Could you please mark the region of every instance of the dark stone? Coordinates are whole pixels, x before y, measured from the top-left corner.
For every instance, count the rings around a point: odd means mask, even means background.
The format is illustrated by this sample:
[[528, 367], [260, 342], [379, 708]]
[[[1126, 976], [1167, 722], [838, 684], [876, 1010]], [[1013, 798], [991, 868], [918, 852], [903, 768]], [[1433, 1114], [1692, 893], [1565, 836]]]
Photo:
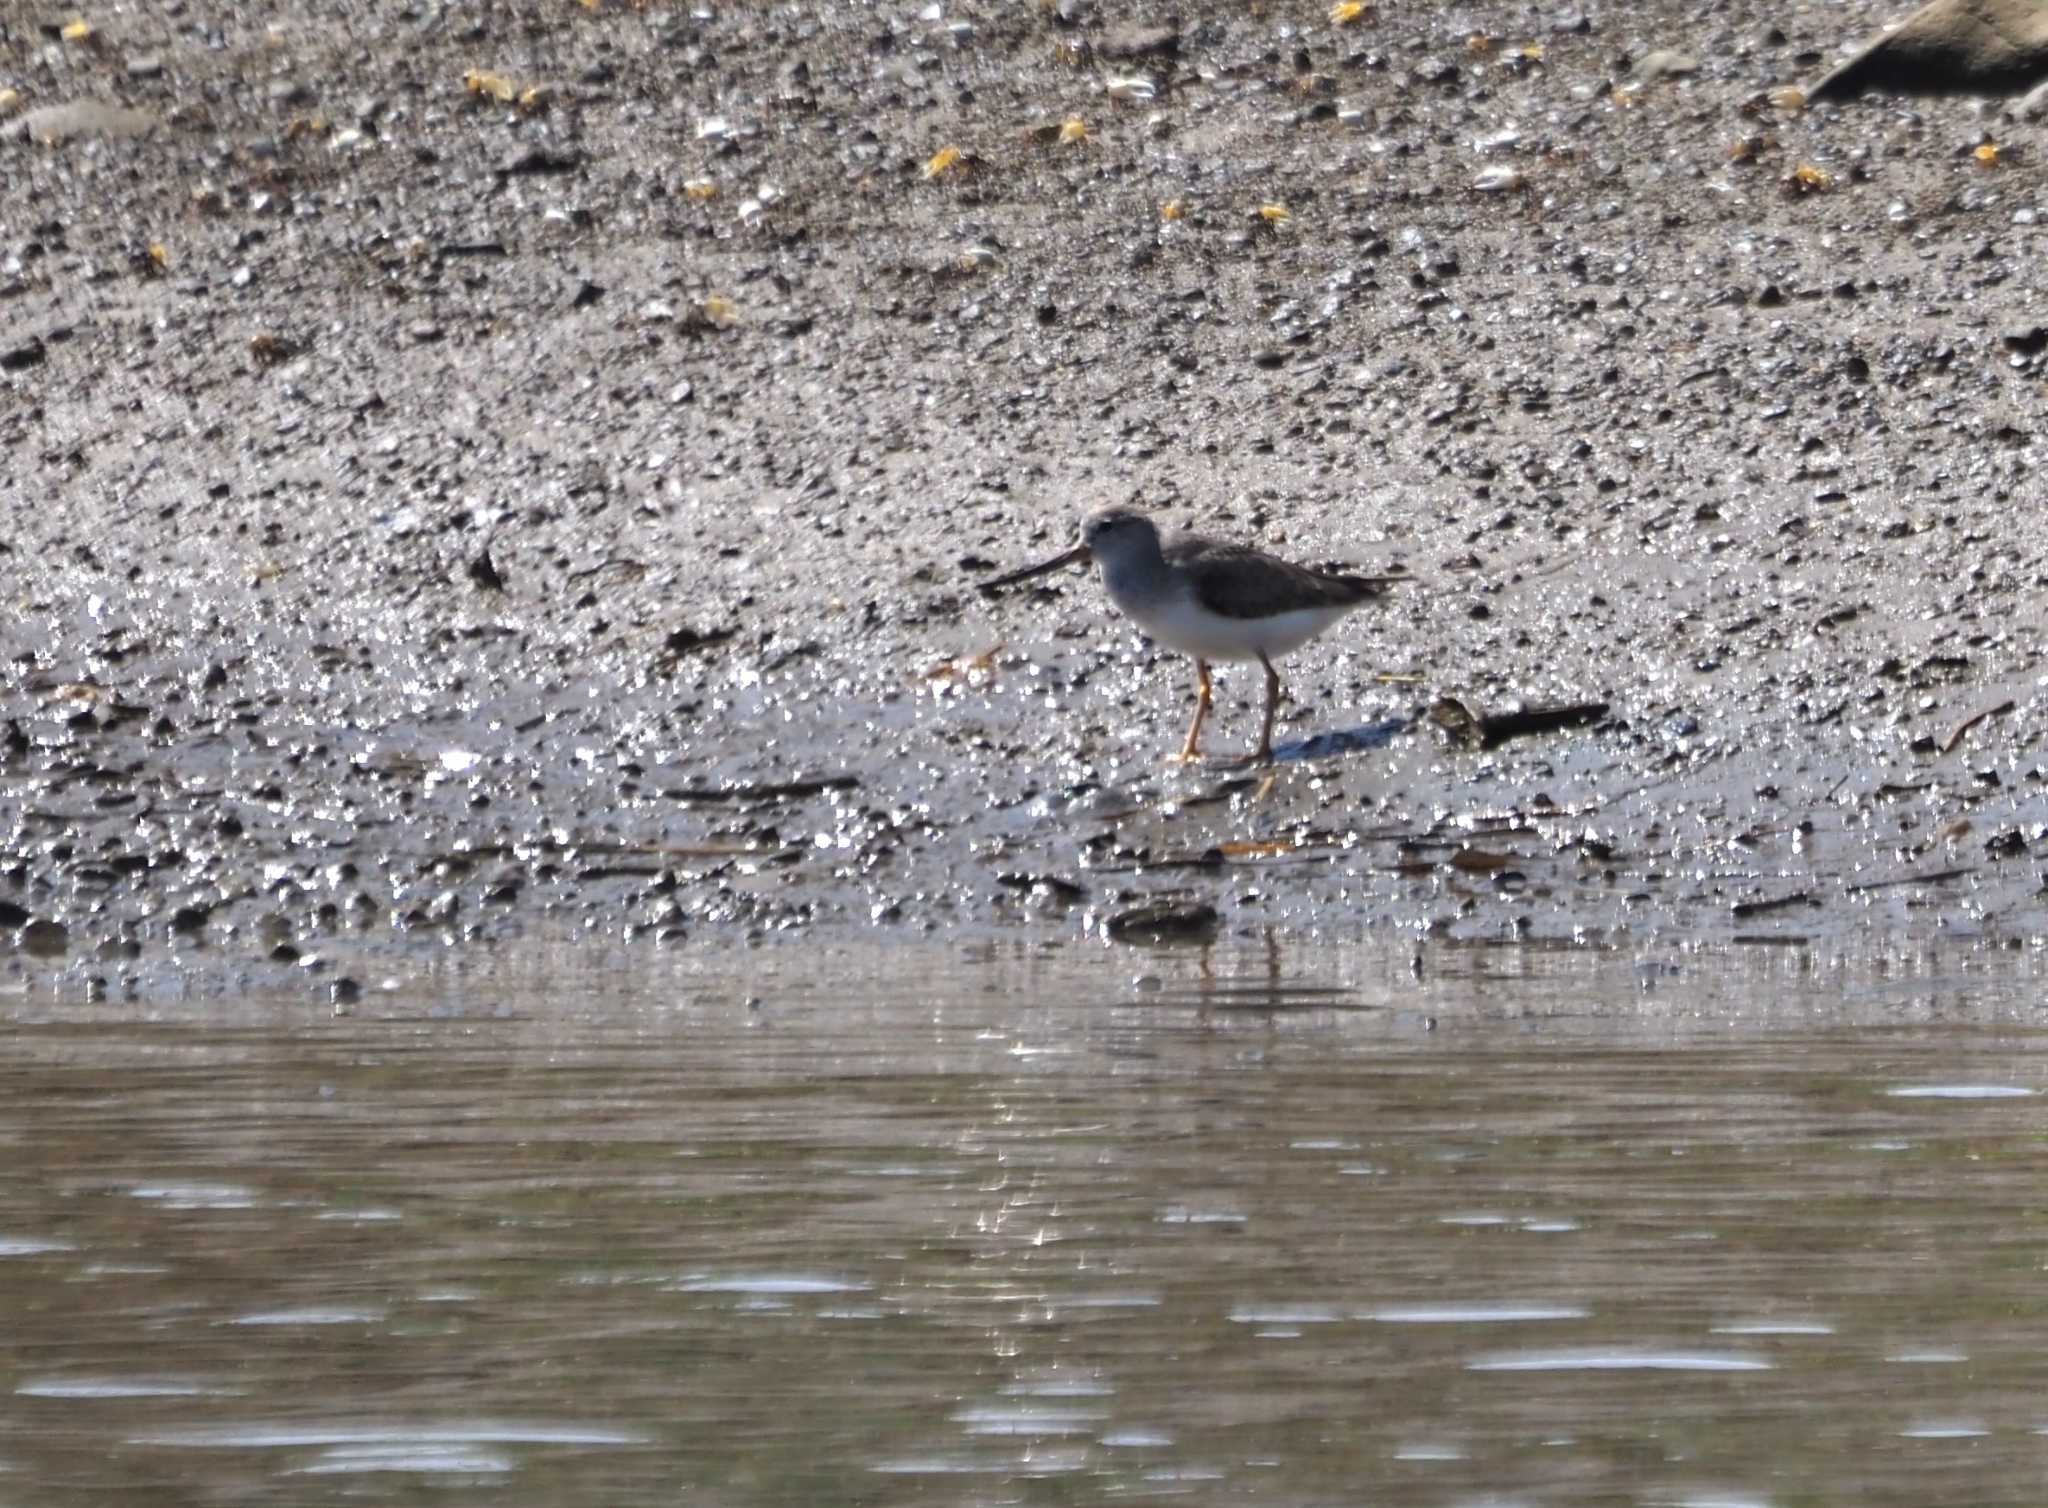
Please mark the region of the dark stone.
[[2016, 94], [2048, 77], [2048, 7], [2039, 0], [1932, 0], [1892, 31], [1881, 35], [1808, 88], [1808, 99], [1841, 98], [1872, 90], [1911, 94]]
[[1214, 933], [1220, 921], [1215, 906], [1200, 902], [1162, 902], [1137, 907], [1117, 914], [1107, 922], [1105, 930], [1110, 938], [1121, 941], [1157, 941], [1206, 938]]

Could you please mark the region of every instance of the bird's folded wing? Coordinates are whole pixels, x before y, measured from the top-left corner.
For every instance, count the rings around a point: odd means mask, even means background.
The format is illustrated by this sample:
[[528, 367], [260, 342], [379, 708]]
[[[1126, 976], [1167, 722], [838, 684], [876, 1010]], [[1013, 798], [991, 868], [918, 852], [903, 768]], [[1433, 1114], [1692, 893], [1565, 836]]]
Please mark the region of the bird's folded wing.
[[1291, 611], [1353, 607], [1383, 595], [1388, 583], [1385, 579], [1327, 574], [1281, 560], [1248, 547], [1196, 538], [1174, 541], [1163, 550], [1168, 563], [1184, 570], [1201, 605], [1220, 616], [1240, 619], [1268, 617]]

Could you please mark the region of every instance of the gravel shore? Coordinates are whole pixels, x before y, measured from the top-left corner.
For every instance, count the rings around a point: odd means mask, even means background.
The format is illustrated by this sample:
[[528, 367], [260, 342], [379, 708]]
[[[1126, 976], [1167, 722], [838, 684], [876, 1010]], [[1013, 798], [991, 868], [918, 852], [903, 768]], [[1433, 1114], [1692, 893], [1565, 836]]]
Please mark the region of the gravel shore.
[[[1162, 903], [1164, 931], [1595, 943], [1957, 936], [2016, 946], [2038, 930], [2045, 832], [2042, 445], [2046, 129], [1969, 99], [1801, 104], [1786, 92], [1890, 18], [1886, 7], [1698, 7], [1049, 6], [304, 5], [108, 11], [79, 36], [55, 10], [1, 23], [0, 328], [0, 560], [15, 608], [0, 624], [0, 932], [12, 976], [129, 989], [161, 977], [308, 977], [345, 995], [371, 955], [541, 932], [712, 948], [829, 930], [1039, 941], [1087, 936]], [[1142, 642], [1082, 574], [986, 600], [975, 582], [1066, 546], [1082, 513], [1115, 501], [1312, 564], [1412, 572], [1416, 584], [1288, 660], [1280, 763], [1267, 772], [1167, 768], [1193, 693], [1187, 664]], [[1469, 749], [1423, 716], [1442, 697], [1484, 714], [1528, 703], [1606, 702], [1598, 721]], [[1211, 737], [1226, 749], [1255, 735], [1261, 677], [1225, 666]]]

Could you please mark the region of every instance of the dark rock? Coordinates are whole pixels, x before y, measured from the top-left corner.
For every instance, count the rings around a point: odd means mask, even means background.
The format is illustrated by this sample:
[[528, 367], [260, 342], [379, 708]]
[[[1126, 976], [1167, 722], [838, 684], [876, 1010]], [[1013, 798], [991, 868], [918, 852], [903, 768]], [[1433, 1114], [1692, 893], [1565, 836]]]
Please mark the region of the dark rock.
[[69, 931], [63, 924], [48, 920], [32, 920], [21, 928], [20, 943], [23, 950], [32, 956], [46, 958], [62, 956], [69, 948]]
[[2037, 0], [1932, 0], [1895, 29], [1883, 34], [1813, 84], [1807, 91], [1809, 99], [1838, 98], [1873, 90], [1912, 94], [2012, 94], [2026, 90], [2048, 78], [2048, 6]]
[[500, 176], [510, 176], [565, 173], [573, 171], [580, 165], [581, 159], [575, 154], [534, 146], [526, 149], [506, 160], [499, 169]]
[[1110, 918], [1105, 927], [1108, 937], [1121, 941], [1157, 941], [1203, 938], [1214, 934], [1220, 920], [1215, 907], [1204, 902], [1159, 902], [1130, 909]]
[[466, 571], [469, 578], [478, 588], [489, 591], [503, 591], [506, 584], [504, 577], [495, 564], [488, 546], [468, 563]]

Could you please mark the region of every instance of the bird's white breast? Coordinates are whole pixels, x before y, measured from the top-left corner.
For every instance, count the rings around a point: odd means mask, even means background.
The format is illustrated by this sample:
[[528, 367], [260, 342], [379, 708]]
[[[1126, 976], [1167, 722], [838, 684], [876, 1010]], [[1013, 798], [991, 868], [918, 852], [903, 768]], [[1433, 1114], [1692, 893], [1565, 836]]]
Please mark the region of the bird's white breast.
[[1245, 661], [1282, 656], [1328, 629], [1350, 610], [1346, 607], [1321, 607], [1297, 609], [1259, 618], [1231, 618], [1206, 609], [1185, 587], [1156, 597], [1122, 594], [1113, 582], [1106, 584], [1116, 605], [1151, 637], [1174, 650], [1208, 661]]

